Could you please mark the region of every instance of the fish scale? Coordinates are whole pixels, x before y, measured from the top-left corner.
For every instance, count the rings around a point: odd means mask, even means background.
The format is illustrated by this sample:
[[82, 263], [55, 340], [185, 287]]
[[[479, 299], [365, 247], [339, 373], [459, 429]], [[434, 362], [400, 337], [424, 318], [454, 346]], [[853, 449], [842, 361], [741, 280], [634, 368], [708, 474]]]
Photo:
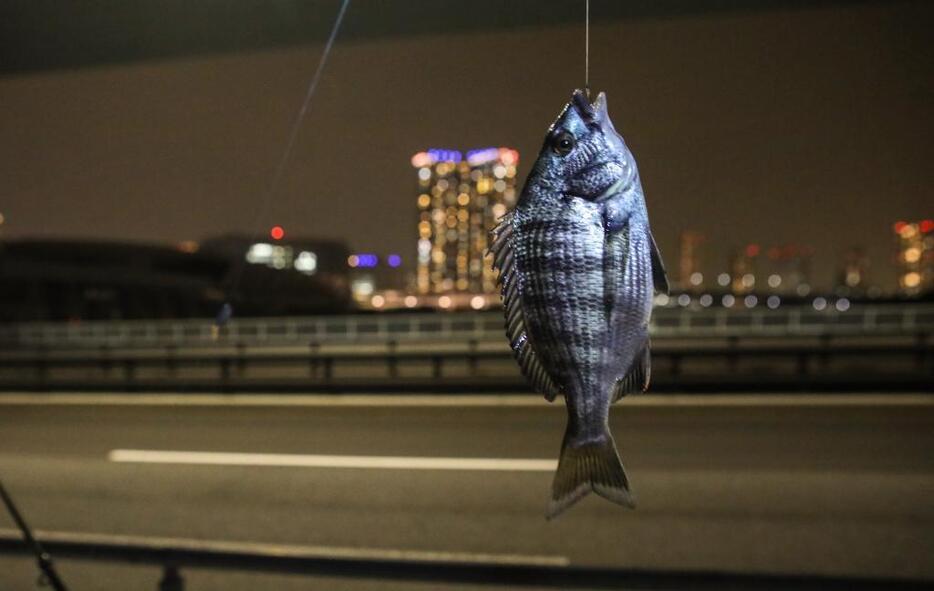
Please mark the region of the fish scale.
[[535, 283], [530, 291], [540, 296], [530, 299], [525, 311], [531, 338], [540, 348], [543, 363], [555, 369], [556, 379], [577, 395], [570, 398], [582, 414], [599, 421], [606, 407], [586, 394], [600, 389], [596, 381], [602, 372], [600, 352], [607, 335], [607, 320], [604, 302], [604, 280], [602, 266], [604, 232], [598, 207], [576, 200], [569, 201], [541, 199], [533, 206], [521, 211], [517, 220], [516, 257], [517, 272], [522, 276], [535, 277]]
[[621, 505], [634, 506], [633, 497], [608, 424], [609, 406], [627, 393], [645, 390], [649, 380], [648, 328], [654, 286], [667, 291], [667, 277], [649, 228], [647, 212], [634, 158], [610, 121], [602, 92], [592, 106], [581, 91], [577, 91], [549, 130], [541, 152], [527, 180], [516, 208], [492, 232], [491, 249], [502, 286], [507, 334], [516, 359], [530, 384], [551, 400], [562, 393], [569, 415], [547, 516], [554, 517], [591, 491]]

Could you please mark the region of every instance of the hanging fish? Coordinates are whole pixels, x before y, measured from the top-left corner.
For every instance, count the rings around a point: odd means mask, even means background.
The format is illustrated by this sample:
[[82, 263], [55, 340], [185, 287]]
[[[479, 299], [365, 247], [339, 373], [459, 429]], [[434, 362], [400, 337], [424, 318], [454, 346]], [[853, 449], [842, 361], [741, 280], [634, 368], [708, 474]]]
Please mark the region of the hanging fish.
[[645, 201], [634, 157], [610, 121], [604, 92], [591, 104], [583, 92], [578, 89], [550, 128], [515, 209], [505, 215], [492, 233], [493, 266], [499, 270], [508, 336], [515, 357], [531, 386], [552, 402], [559, 393], [566, 401], [568, 421], [546, 517], [551, 519], [592, 491], [618, 504], [634, 508], [634, 497], [608, 425], [609, 406], [627, 394], [646, 390], [650, 380], [649, 325], [654, 291], [668, 292], [667, 275], [650, 229]]

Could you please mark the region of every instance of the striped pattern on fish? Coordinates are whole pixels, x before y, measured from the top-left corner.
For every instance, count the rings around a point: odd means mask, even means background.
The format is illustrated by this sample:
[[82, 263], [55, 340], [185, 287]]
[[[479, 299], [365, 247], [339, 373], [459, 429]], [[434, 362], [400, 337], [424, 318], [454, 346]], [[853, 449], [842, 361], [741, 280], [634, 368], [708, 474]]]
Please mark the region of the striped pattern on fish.
[[493, 232], [494, 265], [500, 272], [508, 337], [518, 363], [533, 387], [551, 400], [563, 393], [568, 411], [568, 422], [547, 516], [552, 518], [591, 491], [627, 507], [635, 504], [607, 422], [611, 403], [627, 393], [647, 388], [649, 377], [648, 329], [654, 288], [667, 290], [667, 277], [649, 228], [647, 212], [635, 161], [609, 120], [603, 93], [592, 106], [578, 90], [549, 130], [545, 144], [526, 183], [518, 205]]

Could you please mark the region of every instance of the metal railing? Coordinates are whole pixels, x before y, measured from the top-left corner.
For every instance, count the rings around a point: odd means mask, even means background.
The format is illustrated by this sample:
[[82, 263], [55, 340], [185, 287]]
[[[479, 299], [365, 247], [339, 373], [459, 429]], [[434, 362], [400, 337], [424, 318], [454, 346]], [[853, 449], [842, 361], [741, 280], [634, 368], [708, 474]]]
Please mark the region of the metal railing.
[[[77, 323], [28, 323], [0, 325], [0, 347], [7, 349], [30, 347], [58, 348], [113, 347], [212, 346], [238, 343], [248, 345], [437, 340], [471, 340], [490, 341], [503, 339], [503, 320], [501, 310], [482, 312], [428, 313], [398, 314], [394, 313], [366, 314], [326, 317], [283, 317], [233, 320], [218, 331], [210, 320], [88, 321]], [[751, 309], [659, 307], [655, 310], [650, 328], [652, 334], [659, 337], [864, 335], [930, 332], [934, 326], [934, 304], [855, 304], [844, 312], [830, 306], [820, 311], [806, 305], [787, 305], [774, 310], [761, 306]]]
[[[426, 582], [440, 584], [498, 585], [511, 587], [680, 590], [687, 589], [772, 589], [793, 590], [828, 589], [867, 590], [927, 588], [924, 581], [805, 575], [785, 575], [573, 566], [561, 557], [502, 557], [436, 552], [408, 552], [204, 541], [172, 538], [153, 538], [38, 531], [36, 537], [54, 558], [158, 566], [163, 569], [157, 589], [161, 591], [184, 591], [183, 567], [382, 581]], [[28, 556], [30, 552], [17, 530], [0, 530], [0, 554]]]
[[[527, 390], [505, 339], [493, 341], [396, 342], [347, 345], [314, 343], [284, 346], [242, 345], [211, 348], [166, 346], [146, 348], [24, 349], [0, 351], [0, 389], [5, 390], [200, 390], [223, 391], [288, 390], [438, 390]], [[729, 337], [691, 338], [657, 338], [653, 344], [653, 390], [844, 388], [927, 389], [934, 378], [934, 331], [909, 335], [862, 337], [826, 335], [793, 338]]]

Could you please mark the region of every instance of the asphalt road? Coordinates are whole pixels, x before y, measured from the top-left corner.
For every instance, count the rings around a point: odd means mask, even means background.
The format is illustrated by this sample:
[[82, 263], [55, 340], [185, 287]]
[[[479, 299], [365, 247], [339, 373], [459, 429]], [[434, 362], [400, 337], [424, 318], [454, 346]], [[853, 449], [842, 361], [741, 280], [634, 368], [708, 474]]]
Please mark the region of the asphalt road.
[[[640, 504], [633, 512], [590, 497], [552, 523], [543, 518], [552, 475], [548, 471], [188, 465], [113, 462], [108, 455], [116, 449], [442, 458], [555, 459], [564, 427], [564, 407], [528, 400], [484, 398], [488, 403], [423, 406], [387, 396], [336, 405], [313, 398], [306, 404], [253, 404], [251, 397], [229, 399], [246, 404], [122, 404], [100, 404], [92, 398], [81, 404], [35, 403], [5, 395], [0, 404], [0, 475], [35, 529], [45, 530], [364, 548], [441, 551], [565, 558], [573, 564], [934, 579], [934, 398], [872, 396], [855, 398], [757, 397], [632, 398], [613, 409], [612, 427]], [[185, 573], [190, 589], [429, 589], [437, 586], [307, 579], [190, 570]], [[157, 569], [62, 561], [60, 569], [75, 589], [155, 588]], [[32, 589], [36, 578], [29, 560], [3, 557], [0, 561], [0, 589]], [[13, 527], [10, 519], [0, 515], [0, 527]]]

